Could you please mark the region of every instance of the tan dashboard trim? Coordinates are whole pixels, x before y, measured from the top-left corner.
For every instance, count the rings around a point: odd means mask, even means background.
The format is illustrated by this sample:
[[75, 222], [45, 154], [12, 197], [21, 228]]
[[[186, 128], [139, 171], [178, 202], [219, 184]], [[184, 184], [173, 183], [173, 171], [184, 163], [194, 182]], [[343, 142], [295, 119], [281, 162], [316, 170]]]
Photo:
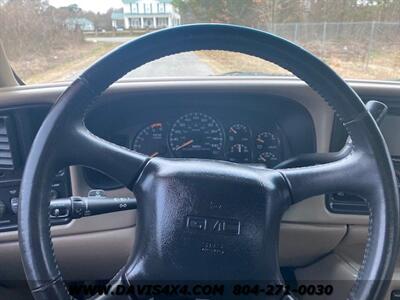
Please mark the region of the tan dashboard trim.
[[[301, 104], [308, 110], [314, 121], [317, 141], [317, 152], [328, 152], [333, 120], [333, 111], [321, 98], [302, 81], [293, 79], [249, 78], [214, 78], [210, 79], [200, 78], [174, 81], [170, 80], [126, 82], [114, 84], [102, 97], [106, 98], [111, 93], [115, 95], [121, 95], [151, 90], [156, 91], [171, 91], [177, 88], [181, 90], [193, 90], [206, 89], [218, 91], [226, 89], [254, 92], [262, 92], [268, 95], [276, 95], [290, 98]], [[367, 224], [368, 218], [363, 216], [343, 215], [332, 214], [326, 210], [323, 197], [314, 197], [291, 208], [284, 217], [284, 222], [291, 223], [326, 224]], [[30, 86], [0, 89], [0, 108], [37, 104], [53, 104], [66, 87], [65, 83], [42, 86]], [[125, 212], [118, 215], [105, 215], [74, 221], [68, 225], [53, 227], [53, 236], [61, 236], [115, 229], [120, 228], [126, 228], [134, 225], [136, 221], [134, 213]], [[400, 93], [400, 84], [361, 82], [349, 82], [354, 89], [361, 94], [369, 94], [379, 97], [398, 97]], [[72, 168], [72, 182], [74, 195], [83, 195], [87, 193], [88, 187], [79, 173], [79, 168]], [[17, 241], [17, 232], [0, 233], [0, 242]], [[119, 194], [126, 191], [113, 191]]]

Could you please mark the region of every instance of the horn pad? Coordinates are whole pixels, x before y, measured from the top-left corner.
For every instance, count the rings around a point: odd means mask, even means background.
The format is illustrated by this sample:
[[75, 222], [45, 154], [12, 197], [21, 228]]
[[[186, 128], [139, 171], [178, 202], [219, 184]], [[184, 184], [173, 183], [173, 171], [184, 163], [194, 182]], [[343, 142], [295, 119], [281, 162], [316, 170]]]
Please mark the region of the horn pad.
[[127, 279], [143, 280], [150, 279], [154, 281], [160, 280], [187, 281], [222, 281], [243, 282], [254, 281], [280, 283], [281, 279], [278, 261], [278, 248], [280, 221], [283, 213], [290, 204], [290, 197], [287, 185], [280, 173], [272, 170], [264, 170], [225, 162], [155, 158], [149, 162], [138, 182], [134, 191], [138, 201], [138, 219], [135, 248], [127, 273]]

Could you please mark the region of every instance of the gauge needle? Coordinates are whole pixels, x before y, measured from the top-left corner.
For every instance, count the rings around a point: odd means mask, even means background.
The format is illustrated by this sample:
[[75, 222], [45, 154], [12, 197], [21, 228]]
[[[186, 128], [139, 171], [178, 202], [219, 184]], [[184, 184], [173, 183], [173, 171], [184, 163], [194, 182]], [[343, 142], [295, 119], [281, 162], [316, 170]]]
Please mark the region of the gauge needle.
[[177, 151], [190, 145], [194, 142], [193, 138], [192, 140], [190, 140], [175, 148], [175, 151]]
[[161, 153], [158, 152], [153, 153], [151, 156], [150, 154], [150, 158], [153, 158], [159, 155]]
[[257, 141], [261, 142], [259, 143], [264, 143], [265, 141], [260, 138], [257, 138]]
[[230, 130], [232, 132], [235, 134], [237, 134], [237, 131], [235, 130], [231, 127]]

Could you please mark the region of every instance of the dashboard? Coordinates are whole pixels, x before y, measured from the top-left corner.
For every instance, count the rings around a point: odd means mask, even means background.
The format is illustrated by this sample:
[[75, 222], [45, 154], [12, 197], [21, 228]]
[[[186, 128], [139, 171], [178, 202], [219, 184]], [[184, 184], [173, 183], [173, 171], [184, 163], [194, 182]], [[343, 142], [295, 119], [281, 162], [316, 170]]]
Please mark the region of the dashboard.
[[[122, 98], [111, 104], [102, 105], [89, 114], [88, 126], [91, 131], [103, 138], [151, 157], [186, 158], [221, 160], [244, 164], [252, 164], [262, 167], [273, 168], [282, 161], [296, 155], [315, 151], [315, 135], [312, 119], [306, 110], [300, 105], [292, 100], [274, 96], [261, 97], [250, 94], [230, 94], [217, 96], [210, 94], [205, 94], [195, 98], [193, 94], [176, 96], [166, 94], [156, 97], [148, 97], [145, 102], [140, 104], [128, 98]], [[86, 177], [93, 188], [115, 188], [116, 183], [93, 171], [86, 171]], [[116, 114], [109, 114], [112, 109]]]
[[[100, 98], [98, 104], [89, 111], [85, 122], [90, 131], [104, 139], [147, 154], [174, 158], [187, 157], [227, 160], [264, 167], [273, 167], [277, 163], [304, 153], [336, 151], [342, 147], [347, 137], [346, 132], [328, 105], [301, 81], [282, 79], [211, 78], [170, 81], [139, 81], [114, 84]], [[352, 210], [333, 211], [328, 204], [336, 206], [353, 201], [340, 195], [320, 195], [292, 206], [283, 217], [281, 226], [280, 255], [281, 265], [290, 268], [308, 266], [334, 274], [339, 270], [351, 270], [361, 262], [368, 229], [368, 217]], [[0, 90], [0, 146], [6, 149], [0, 162], [0, 216], [0, 263], [0, 277], [8, 282], [25, 278], [21, 264], [16, 227], [16, 215], [13, 211], [12, 200], [18, 197], [19, 184], [31, 143], [44, 118], [67, 85], [60, 85], [19, 87]], [[137, 221], [136, 212], [123, 212], [74, 220], [56, 220], [51, 229], [55, 251], [63, 276], [69, 280], [96, 280], [101, 273], [106, 278], [112, 277], [126, 261], [134, 240]], [[349, 82], [365, 102], [372, 99], [384, 101], [390, 108], [387, 118], [382, 124], [382, 130], [387, 140], [398, 174], [400, 174], [400, 146], [397, 129], [400, 124], [400, 85], [374, 82]], [[118, 197], [134, 196], [127, 190], [121, 189], [119, 183], [95, 170], [74, 166], [56, 174], [52, 188], [54, 197], [87, 196], [91, 189], [99, 188], [107, 190], [107, 195]], [[333, 257], [335, 263], [320, 265], [316, 263]], [[342, 273], [336, 278], [353, 278], [353, 273]], [[259, 159], [260, 153], [270, 152], [265, 161]], [[352, 265], [337, 260], [339, 256], [344, 258]], [[264, 142], [260, 147], [259, 136]], [[298, 243], [299, 238], [304, 242]]]
[[146, 154], [152, 157], [159, 156], [167, 157], [192, 158], [219, 159], [237, 163], [260, 163], [272, 168], [282, 159], [282, 154], [284, 149], [283, 145], [285, 137], [280, 128], [275, 122], [268, 124], [253, 124], [248, 120], [229, 118], [223, 122], [206, 113], [198, 112], [188, 112], [174, 120], [163, 120], [147, 125], [136, 134], [131, 144], [131, 148], [138, 152]]

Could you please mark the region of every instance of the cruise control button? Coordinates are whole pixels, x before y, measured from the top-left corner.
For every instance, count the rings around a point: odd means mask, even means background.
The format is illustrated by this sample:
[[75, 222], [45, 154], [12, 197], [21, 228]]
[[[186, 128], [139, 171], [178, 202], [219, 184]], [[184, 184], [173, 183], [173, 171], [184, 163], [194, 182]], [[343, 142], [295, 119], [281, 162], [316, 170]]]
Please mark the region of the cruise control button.
[[60, 208], [55, 208], [51, 209], [50, 213], [50, 217], [53, 218], [65, 218], [69, 216], [69, 210], [68, 208], [58, 207]]
[[51, 214], [52, 216], [57, 217], [59, 216], [60, 212], [60, 211], [57, 207], [56, 210], [55, 208]]

